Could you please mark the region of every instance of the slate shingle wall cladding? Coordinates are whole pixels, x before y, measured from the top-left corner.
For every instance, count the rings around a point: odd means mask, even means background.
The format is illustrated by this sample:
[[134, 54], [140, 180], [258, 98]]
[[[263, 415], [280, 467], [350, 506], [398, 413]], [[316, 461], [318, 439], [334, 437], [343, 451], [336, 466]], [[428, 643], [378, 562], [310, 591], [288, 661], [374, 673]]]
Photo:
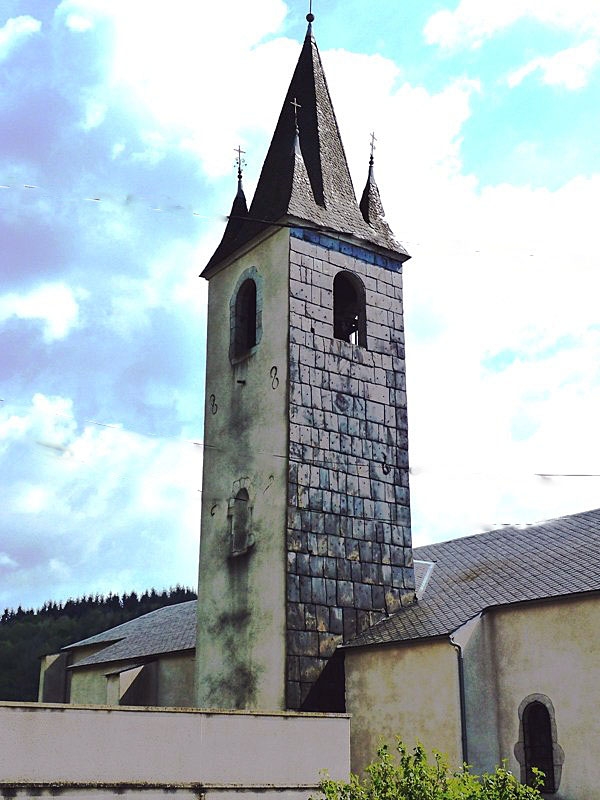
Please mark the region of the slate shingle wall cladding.
[[[297, 238], [292, 230], [290, 249], [289, 458], [287, 541], [287, 707], [299, 709], [337, 644], [363, 630], [382, 616], [414, 600], [408, 477], [408, 452], [401, 272], [368, 263], [369, 253], [353, 247], [339, 253], [339, 242], [322, 236], [317, 243]], [[358, 275], [366, 287], [368, 348], [361, 348], [333, 338], [333, 277], [342, 269]]]

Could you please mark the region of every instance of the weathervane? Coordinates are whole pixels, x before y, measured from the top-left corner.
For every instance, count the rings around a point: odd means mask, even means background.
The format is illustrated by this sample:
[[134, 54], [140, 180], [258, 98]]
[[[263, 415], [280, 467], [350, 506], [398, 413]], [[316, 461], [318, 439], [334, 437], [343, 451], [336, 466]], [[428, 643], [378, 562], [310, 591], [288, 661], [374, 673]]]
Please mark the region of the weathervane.
[[238, 180], [242, 180], [242, 167], [246, 165], [246, 161], [241, 156], [247, 152], [242, 150], [240, 145], [233, 150], [237, 153], [236, 163], [238, 171]]
[[311, 24], [313, 22], [315, 18], [312, 12], [312, 0], [309, 0], [309, 12], [306, 17], [307, 21]]
[[370, 136], [371, 140], [370, 149], [370, 165], [372, 166], [374, 162], [374, 152], [376, 148], [375, 142], [377, 141], [376, 137], [374, 132], [371, 132]]

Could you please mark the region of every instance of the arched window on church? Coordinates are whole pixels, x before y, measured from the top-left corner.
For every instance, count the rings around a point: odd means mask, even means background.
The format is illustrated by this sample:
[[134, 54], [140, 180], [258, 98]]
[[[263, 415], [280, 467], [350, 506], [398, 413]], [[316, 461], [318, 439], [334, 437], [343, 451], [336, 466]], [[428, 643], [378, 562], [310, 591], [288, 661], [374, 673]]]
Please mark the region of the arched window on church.
[[246, 488], [241, 488], [230, 502], [229, 512], [231, 555], [236, 556], [244, 554], [251, 548], [254, 543], [254, 538], [252, 532], [252, 509], [248, 492]]
[[366, 305], [364, 285], [360, 279], [351, 273], [342, 271], [335, 276], [333, 283], [333, 309], [334, 337], [358, 346], [366, 347]]
[[242, 272], [230, 300], [230, 345], [229, 354], [232, 364], [246, 358], [253, 353], [261, 340], [262, 332], [262, 279], [256, 267], [252, 267]]
[[256, 321], [257, 299], [256, 284], [251, 278], [247, 278], [242, 284], [237, 294], [235, 306], [235, 315], [236, 319], [235, 334], [235, 352], [237, 357], [241, 357], [250, 351], [257, 343], [256, 335], [257, 331]]
[[546, 706], [538, 701], [531, 702], [524, 708], [522, 717], [526, 783], [531, 786], [534, 784], [534, 778], [533, 767], [540, 770], [545, 774], [542, 791], [549, 793], [555, 792], [555, 783], [552, 732], [550, 715]]

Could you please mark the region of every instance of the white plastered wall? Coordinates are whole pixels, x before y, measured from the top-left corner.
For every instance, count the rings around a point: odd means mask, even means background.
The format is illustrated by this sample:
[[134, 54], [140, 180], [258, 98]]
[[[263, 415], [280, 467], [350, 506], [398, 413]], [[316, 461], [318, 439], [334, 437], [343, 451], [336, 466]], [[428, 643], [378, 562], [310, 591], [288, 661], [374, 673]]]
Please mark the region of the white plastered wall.
[[[289, 231], [281, 228], [213, 276], [209, 284], [208, 336], [201, 542], [200, 548], [199, 615], [197, 650], [197, 703], [199, 707], [273, 709], [285, 709], [286, 508], [287, 498], [288, 388], [287, 376], [289, 313], [288, 287], [289, 273]], [[262, 331], [256, 352], [235, 367], [230, 362], [230, 301], [245, 271], [256, 268], [262, 293]], [[234, 559], [230, 558], [228, 504], [239, 488], [246, 488], [250, 498], [255, 543], [249, 555]]]
[[205, 713], [194, 711], [122, 708], [83, 708], [64, 705], [0, 703], [0, 794], [10, 792], [9, 796], [52, 796], [60, 789], [61, 796], [102, 800], [109, 797], [164, 797], [166, 792], [175, 797], [248, 797], [258, 794], [267, 800], [273, 797], [303, 800], [316, 790], [320, 770], [328, 769], [333, 778], [347, 779], [349, 771], [349, 719], [343, 715], [332, 716], [287, 714]]
[[559, 791], [551, 797], [600, 800], [600, 764], [593, 754], [600, 739], [600, 718], [598, 714], [600, 695], [598, 672], [600, 661], [600, 597], [596, 594], [494, 609], [486, 613], [465, 651], [465, 675], [469, 749], [469, 759], [476, 771], [490, 771], [505, 757], [511, 769], [519, 777], [520, 767], [513, 750], [519, 738], [519, 706], [526, 697], [538, 694], [548, 697], [554, 708], [558, 743], [565, 752]]
[[411, 750], [418, 739], [429, 751], [434, 748], [447, 754], [453, 766], [460, 766], [462, 758], [458, 675], [456, 650], [446, 638], [415, 643], [350, 649], [345, 650], [346, 694], [346, 710], [352, 715], [351, 736], [352, 770], [359, 773], [374, 758], [379, 745], [383, 739], [393, 748], [398, 735]]

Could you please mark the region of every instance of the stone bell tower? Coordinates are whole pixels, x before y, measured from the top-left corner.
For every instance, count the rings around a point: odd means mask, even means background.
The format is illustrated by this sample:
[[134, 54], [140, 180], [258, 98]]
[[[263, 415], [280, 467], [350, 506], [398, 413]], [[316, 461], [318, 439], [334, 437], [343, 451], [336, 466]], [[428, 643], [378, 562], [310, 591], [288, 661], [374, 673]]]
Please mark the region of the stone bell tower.
[[197, 641], [197, 705], [203, 707], [277, 710], [311, 708], [324, 669], [339, 643], [414, 600], [408, 476], [408, 452], [401, 266], [410, 256], [396, 240], [385, 220], [371, 161], [362, 200], [357, 202], [309, 16], [307, 32], [249, 211], [239, 176], [238, 190], [222, 241], [202, 274], [209, 283], [204, 466]]

